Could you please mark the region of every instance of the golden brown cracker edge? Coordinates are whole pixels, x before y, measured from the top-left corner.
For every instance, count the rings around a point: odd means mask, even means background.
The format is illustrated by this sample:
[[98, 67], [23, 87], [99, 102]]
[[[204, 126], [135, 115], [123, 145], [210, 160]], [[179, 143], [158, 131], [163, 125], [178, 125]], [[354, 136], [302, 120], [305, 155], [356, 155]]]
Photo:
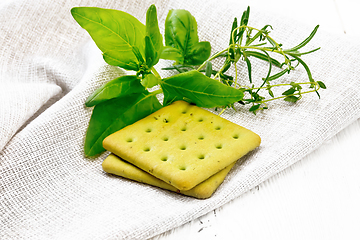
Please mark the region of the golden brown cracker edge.
[[167, 190], [200, 199], [205, 199], [211, 197], [212, 195], [222, 183], [227, 175], [234, 165], [236, 163], [233, 163], [221, 171], [212, 176], [208, 179], [191, 189], [186, 191], [182, 191], [144, 171], [129, 163], [123, 160], [117, 156], [111, 153], [102, 163], [102, 167], [105, 172], [119, 176], [128, 179], [142, 183], [147, 184]]
[[103, 144], [104, 148], [125, 160], [178, 189], [186, 191], [192, 188], [237, 160], [260, 145], [261, 140], [259, 136], [253, 132], [206, 110], [182, 101], [177, 101], [138, 121], [112, 134], [103, 140]]

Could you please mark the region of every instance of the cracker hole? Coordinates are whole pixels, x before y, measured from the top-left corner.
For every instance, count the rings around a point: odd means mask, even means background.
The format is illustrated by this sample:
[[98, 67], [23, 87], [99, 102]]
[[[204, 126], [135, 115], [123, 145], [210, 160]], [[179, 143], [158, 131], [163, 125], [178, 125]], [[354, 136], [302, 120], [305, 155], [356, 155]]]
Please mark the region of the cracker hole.
[[182, 127], [181, 130], [182, 131], [186, 131], [188, 129], [186, 127]]
[[152, 131], [152, 129], [149, 128], [144, 131], [147, 133], [153, 132]]
[[185, 110], [184, 110], [180, 113], [185, 114], [188, 112]]
[[181, 147], [180, 145], [180, 150], [186, 150], [186, 146], [182, 145]]
[[238, 134], [234, 134], [233, 137], [234, 139], [238, 139], [239, 137], [239, 135]]
[[197, 138], [200, 140], [204, 140], [204, 136], [202, 135], [201, 135]]
[[204, 120], [203, 118], [200, 118], [196, 121], [201, 122], [205, 121]]
[[216, 149], [222, 149], [223, 148], [222, 144], [218, 144], [214, 147], [216, 147]]
[[126, 142], [130, 143], [134, 141], [133, 140], [132, 138], [128, 138], [127, 140], [126, 138]]
[[168, 141], [169, 139], [169, 138], [165, 136], [165, 137], [162, 138], [163, 141]]
[[219, 126], [215, 127], [215, 130], [221, 130], [221, 128], [222, 127]]
[[165, 156], [161, 158], [161, 161], [167, 161], [168, 159], [169, 158]]
[[183, 166], [178, 169], [182, 170], [186, 170], [186, 168], [187, 167]]
[[144, 150], [144, 152], [149, 152], [150, 151], [150, 147], [146, 147], [142, 150]]
[[205, 155], [203, 154], [202, 154], [198, 156], [198, 159], [202, 159], [200, 160], [205, 159]]
[[164, 118], [163, 122], [168, 123], [170, 121], [168, 119]]

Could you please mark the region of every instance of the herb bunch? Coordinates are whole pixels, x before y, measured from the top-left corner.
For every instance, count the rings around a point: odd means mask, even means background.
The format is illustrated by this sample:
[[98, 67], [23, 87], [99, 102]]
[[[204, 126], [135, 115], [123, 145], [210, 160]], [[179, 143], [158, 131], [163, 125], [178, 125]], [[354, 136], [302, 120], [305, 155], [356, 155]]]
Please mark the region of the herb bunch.
[[[170, 10], [165, 21], [165, 30], [164, 39], [160, 32], [157, 17], [156, 7], [152, 4], [147, 11], [145, 25], [128, 13], [116, 10], [91, 7], [76, 7], [71, 10], [72, 16], [90, 35], [98, 47], [103, 53], [103, 57], [106, 63], [130, 71], [128, 75], [121, 76], [108, 82], [93, 92], [86, 101], [85, 106], [94, 107], [86, 135], [84, 148], [86, 156], [94, 156], [106, 150], [101, 146], [104, 138], [114, 132], [141, 119], [163, 107], [177, 100], [184, 100], [205, 108], [223, 108], [234, 107], [235, 103], [250, 105], [249, 111], [255, 113], [260, 110], [267, 108], [267, 102], [280, 99], [290, 102], [298, 102], [304, 93], [314, 92], [319, 95], [318, 90], [326, 87], [324, 83], [313, 80], [309, 67], [300, 57], [316, 51], [320, 48], [305, 52], [299, 52], [314, 36], [318, 28], [318, 25], [308, 37], [297, 46], [287, 49], [283, 49], [281, 44], [275, 41], [270, 35], [271, 26], [267, 25], [260, 29], [248, 26], [250, 7], [243, 13], [240, 22], [235, 18], [233, 22], [227, 48], [212, 55], [210, 42], [204, 41], [199, 41], [196, 20], [188, 11], [180, 9]], [[304, 67], [308, 76], [308, 81], [300, 83], [275, 83], [275, 80], [292, 71], [299, 65]], [[252, 74], [251, 58], [256, 58], [267, 62], [269, 67], [266, 76], [262, 78], [259, 86], [255, 86]], [[160, 59], [171, 60], [173, 64], [163, 70], [174, 70], [178, 73], [166, 78], [162, 78], [154, 67]], [[249, 86], [242, 85], [238, 79], [238, 66], [240, 61], [246, 62], [248, 73]], [[273, 88], [288, 87], [280, 96], [274, 96]], [[219, 69], [214, 69], [212, 61], [216, 59], [221, 59], [223, 64]], [[283, 58], [282, 63], [274, 58], [275, 53]], [[163, 101], [161, 104], [156, 96], [163, 93]], [[235, 77], [227, 73], [230, 68], [234, 69]], [[273, 74], [274, 67], [280, 70]], [[263, 91], [267, 92], [268, 97], [264, 96]], [[305, 85], [308, 89], [304, 90]]]

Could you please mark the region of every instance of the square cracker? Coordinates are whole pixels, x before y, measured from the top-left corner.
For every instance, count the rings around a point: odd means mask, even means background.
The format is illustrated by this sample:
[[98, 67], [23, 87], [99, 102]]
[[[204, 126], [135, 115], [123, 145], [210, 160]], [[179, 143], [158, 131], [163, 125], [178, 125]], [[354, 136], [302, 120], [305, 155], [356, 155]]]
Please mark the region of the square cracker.
[[111, 154], [102, 162], [102, 167], [105, 172], [119, 176], [139, 182], [147, 184], [189, 196], [201, 199], [209, 198], [215, 191], [224, 180], [228, 173], [231, 169], [235, 163], [235, 162], [231, 164], [227, 167], [212, 176], [208, 179], [189, 190], [185, 191], [180, 190], [170, 185], [148, 173], [125, 161], [113, 154]]
[[261, 140], [259, 136], [253, 132], [208, 111], [183, 101], [177, 101], [172, 104], [163, 108], [152, 114], [110, 135], [104, 139], [103, 144], [104, 148], [109, 151], [180, 190], [188, 190], [192, 188], [237, 160], [260, 145]]

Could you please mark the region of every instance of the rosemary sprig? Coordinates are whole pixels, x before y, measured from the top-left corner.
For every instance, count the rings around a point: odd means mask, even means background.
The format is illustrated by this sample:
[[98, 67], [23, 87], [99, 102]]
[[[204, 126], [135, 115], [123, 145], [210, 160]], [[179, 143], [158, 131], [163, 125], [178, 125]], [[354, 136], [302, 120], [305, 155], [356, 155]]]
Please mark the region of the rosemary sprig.
[[[314, 92], [320, 97], [318, 90], [327, 88], [323, 82], [314, 80], [309, 67], [301, 57], [307, 54], [314, 53], [321, 48], [317, 48], [304, 52], [300, 52], [312, 39], [315, 35], [320, 25], [317, 25], [308, 37], [299, 44], [294, 47], [287, 49], [283, 49], [281, 44], [271, 37], [269, 29], [273, 29], [271, 25], [267, 25], [260, 29], [248, 26], [250, 11], [249, 6], [243, 14], [239, 25], [236, 17], [234, 20], [232, 26], [229, 44], [227, 48], [220, 51], [211, 56], [211, 57], [196, 69], [200, 71], [211, 61], [218, 58], [224, 58], [223, 64], [218, 71], [212, 69], [211, 72], [215, 73], [213, 78], [218, 80], [229, 86], [239, 89], [246, 93], [246, 97], [239, 102], [242, 104], [251, 104], [250, 111], [254, 113], [261, 109], [267, 109], [267, 102], [280, 99], [294, 103], [301, 99], [303, 94]], [[303, 66], [308, 76], [308, 80], [300, 83], [292, 83], [275, 84], [274, 81], [296, 69], [297, 66]], [[266, 76], [262, 78], [259, 86], [254, 86], [254, 81], [252, 72], [253, 68], [251, 62], [252, 57], [262, 60], [268, 63], [268, 70]], [[238, 62], [245, 61], [247, 68], [250, 87], [244, 86], [238, 83]], [[273, 88], [285, 86], [290, 87], [280, 96], [274, 96]], [[230, 78], [225, 73], [232, 65], [234, 68], [235, 76]], [[284, 59], [280, 62], [271, 56], [275, 54], [279, 55]], [[260, 94], [260, 90], [265, 90], [269, 93], [270, 98]], [[282, 69], [273, 75], [274, 67]], [[304, 86], [308, 86], [309, 90], [304, 91]]]

